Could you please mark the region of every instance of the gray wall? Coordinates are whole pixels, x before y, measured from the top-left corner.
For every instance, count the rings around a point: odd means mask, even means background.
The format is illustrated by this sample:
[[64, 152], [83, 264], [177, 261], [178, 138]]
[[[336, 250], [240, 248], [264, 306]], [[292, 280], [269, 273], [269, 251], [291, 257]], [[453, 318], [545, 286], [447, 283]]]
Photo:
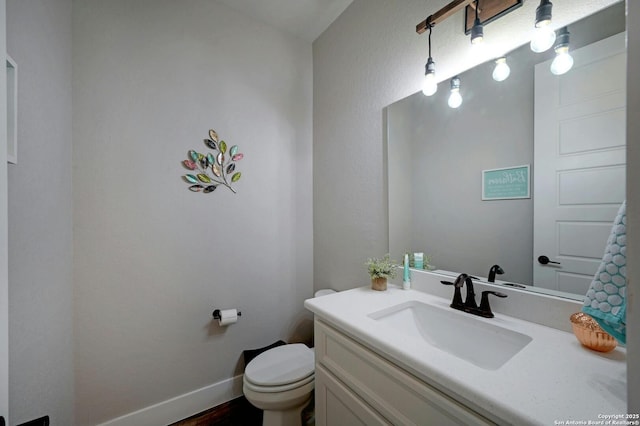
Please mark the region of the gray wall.
[[[310, 45], [215, 2], [204, 0], [79, 0], [74, 2], [73, 104], [75, 343], [77, 425], [94, 424], [233, 377], [242, 371], [241, 350], [264, 346], [279, 339], [300, 340], [310, 339], [310, 318], [303, 308], [303, 300], [312, 296], [312, 233], [311, 156], [312, 58]], [[180, 176], [186, 172], [180, 164], [189, 149], [206, 150], [203, 141], [212, 127], [230, 144], [237, 144], [246, 157], [238, 164], [243, 177], [236, 185], [237, 195], [220, 186], [213, 194], [191, 193]], [[243, 315], [237, 324], [221, 330], [210, 319], [214, 308], [241, 308]]]
[[[447, 107], [449, 92], [448, 81], [443, 82], [434, 96], [426, 98], [420, 91], [388, 107], [389, 127], [388, 151], [390, 200], [398, 193], [412, 192], [411, 208], [394, 200], [389, 203], [390, 227], [390, 251], [398, 260], [405, 251], [422, 251], [432, 255], [435, 266], [441, 269], [466, 272], [480, 276], [487, 276], [489, 267], [496, 262], [506, 270], [501, 279], [533, 284], [533, 199], [481, 201], [481, 170], [530, 164], [533, 178], [533, 127], [534, 65], [553, 58], [553, 50], [536, 55], [525, 45], [508, 54], [508, 62], [512, 70], [510, 77], [500, 84], [491, 78], [494, 60], [460, 74], [464, 103], [456, 110]], [[624, 2], [618, 4], [571, 25], [571, 48], [576, 49], [626, 30]], [[408, 187], [396, 185], [393, 178], [399, 174], [408, 175]], [[409, 223], [411, 231], [398, 235], [394, 229], [400, 228]], [[411, 145], [408, 155], [397, 146]]]
[[[433, 264], [440, 269], [465, 272], [485, 277], [493, 262], [502, 265], [506, 273], [500, 278], [531, 284], [532, 264], [533, 203], [531, 199], [481, 201], [481, 170], [533, 163], [533, 64], [523, 62], [525, 54], [508, 55], [513, 75], [500, 84], [491, 80], [492, 64], [483, 64], [460, 75], [464, 101], [459, 109], [450, 109], [447, 104], [449, 93], [447, 82], [443, 82], [434, 96], [426, 97], [419, 92], [389, 107], [390, 127], [397, 127], [393, 122], [393, 111], [400, 106], [410, 115], [407, 134], [411, 147], [410, 154], [404, 157], [404, 168], [398, 169], [389, 165], [389, 176], [402, 171], [410, 176], [413, 201], [411, 210], [406, 213], [412, 229], [409, 240], [398, 241], [396, 235], [390, 232], [391, 248], [395, 244], [402, 251], [420, 251], [431, 255]], [[396, 156], [394, 135], [390, 135], [388, 142], [389, 157]], [[405, 206], [389, 204], [390, 213]], [[398, 191], [389, 179], [389, 193]]]
[[12, 424], [18, 424], [43, 415], [49, 415], [53, 425], [74, 425], [73, 396], [72, 253], [71, 120], [71, 65], [72, 45], [70, 0], [8, 0], [7, 5], [7, 32], [8, 52], [18, 64], [18, 104], [18, 165], [9, 165], [9, 247], [10, 407]]
[[[398, 102], [384, 110], [384, 114], [388, 146], [386, 151], [388, 190], [389, 238], [389, 252], [394, 260], [400, 261], [405, 252], [424, 252], [425, 248], [423, 244], [414, 248], [412, 244], [413, 236], [413, 203], [415, 199], [414, 190], [412, 159], [413, 140], [415, 136], [415, 124], [414, 120], [415, 106], [410, 97], [403, 101]], [[414, 188], [418, 189], [424, 185], [416, 183]], [[424, 134], [418, 140], [424, 140]]]
[[627, 321], [628, 397], [628, 413], [640, 413], [640, 407], [640, 354], [640, 206], [640, 191], [636, 190], [640, 179], [640, 120], [640, 83], [637, 77], [640, 73], [640, 2], [633, 0], [627, 0], [627, 40], [628, 54], [627, 61], [627, 161], [628, 165], [627, 174], [627, 188], [635, 188], [627, 193], [628, 201], [627, 211], [628, 227], [628, 259], [627, 257], [629, 285]]

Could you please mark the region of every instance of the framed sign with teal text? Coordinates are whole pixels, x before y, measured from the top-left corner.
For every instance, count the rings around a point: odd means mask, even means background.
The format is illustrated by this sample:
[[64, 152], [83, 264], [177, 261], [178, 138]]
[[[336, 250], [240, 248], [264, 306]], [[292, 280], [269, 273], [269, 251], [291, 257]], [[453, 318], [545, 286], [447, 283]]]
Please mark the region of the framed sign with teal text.
[[526, 199], [531, 198], [530, 191], [530, 165], [522, 165], [513, 167], [485, 170], [482, 171], [482, 200]]

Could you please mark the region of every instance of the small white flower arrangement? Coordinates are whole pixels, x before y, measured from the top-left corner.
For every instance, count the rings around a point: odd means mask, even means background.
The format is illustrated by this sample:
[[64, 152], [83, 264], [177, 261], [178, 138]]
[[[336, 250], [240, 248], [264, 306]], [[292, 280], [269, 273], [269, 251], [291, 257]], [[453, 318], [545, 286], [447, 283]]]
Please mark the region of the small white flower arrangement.
[[397, 271], [397, 264], [391, 259], [389, 254], [387, 254], [381, 259], [373, 258], [369, 258], [366, 263], [368, 270], [371, 279], [384, 278], [395, 278]]

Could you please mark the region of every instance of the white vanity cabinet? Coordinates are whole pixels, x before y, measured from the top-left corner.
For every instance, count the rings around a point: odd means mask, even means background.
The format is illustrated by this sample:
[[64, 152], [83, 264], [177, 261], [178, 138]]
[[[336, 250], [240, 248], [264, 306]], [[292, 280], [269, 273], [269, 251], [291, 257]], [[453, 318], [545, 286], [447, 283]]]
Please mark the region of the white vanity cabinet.
[[368, 425], [489, 425], [494, 423], [472, 411], [465, 406], [400, 368], [321, 320], [316, 318], [314, 323], [315, 337], [316, 371], [315, 375], [316, 421], [317, 426]]

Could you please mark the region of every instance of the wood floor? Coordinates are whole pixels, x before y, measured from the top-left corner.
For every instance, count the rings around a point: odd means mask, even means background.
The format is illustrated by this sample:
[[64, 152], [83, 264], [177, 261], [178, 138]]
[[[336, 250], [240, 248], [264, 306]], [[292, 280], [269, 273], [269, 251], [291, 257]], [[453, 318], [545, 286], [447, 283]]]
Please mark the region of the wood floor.
[[210, 426], [214, 425], [225, 426], [262, 426], [262, 411], [252, 406], [244, 397], [241, 397], [181, 421], [174, 423], [169, 426]]

